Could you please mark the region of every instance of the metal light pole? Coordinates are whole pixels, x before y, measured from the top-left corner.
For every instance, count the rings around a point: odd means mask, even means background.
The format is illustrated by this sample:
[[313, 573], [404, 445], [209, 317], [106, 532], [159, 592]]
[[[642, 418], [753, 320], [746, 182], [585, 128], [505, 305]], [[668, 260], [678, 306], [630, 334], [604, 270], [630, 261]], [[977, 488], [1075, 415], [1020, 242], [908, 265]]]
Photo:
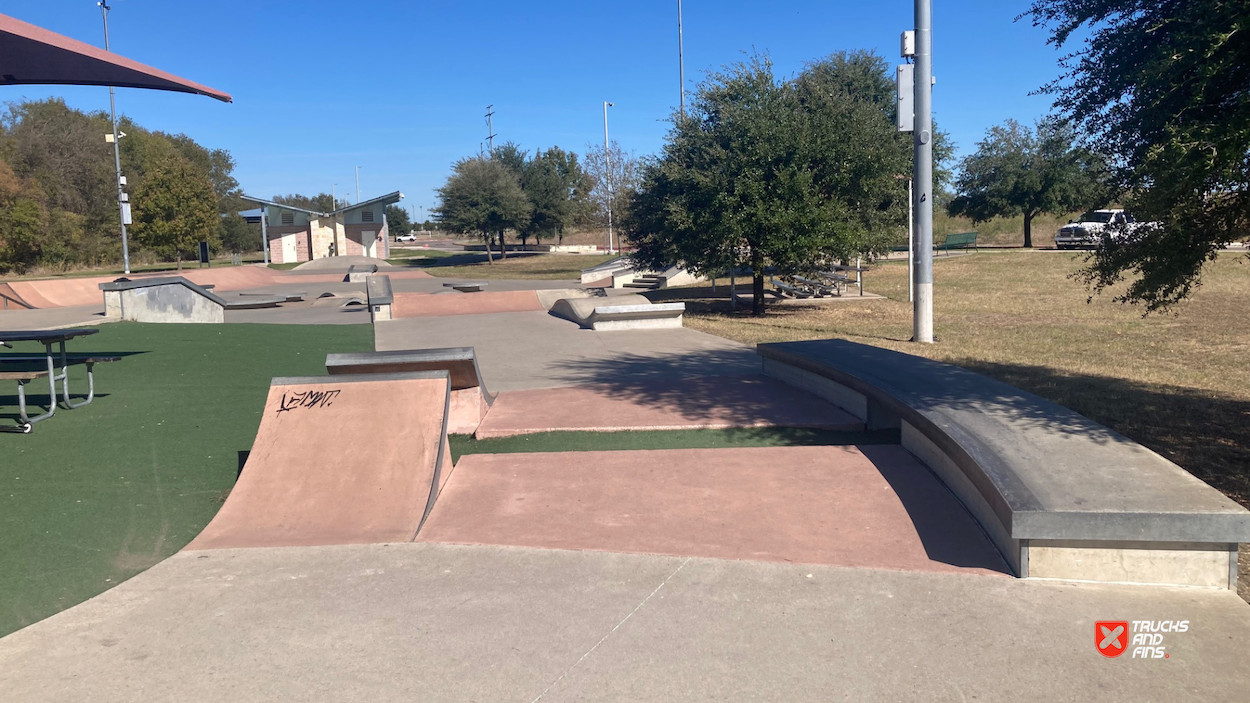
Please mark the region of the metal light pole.
[[932, 195], [933, 175], [932, 152], [932, 0], [915, 0], [916, 56], [914, 90], [915, 101], [914, 168], [915, 243], [916, 251], [913, 342], [933, 343], [933, 210]]
[[680, 113], [683, 118], [684, 116], [684, 54], [682, 24], [682, 5], [681, 0], [678, 0], [678, 27], [679, 49], [679, 70], [680, 92]]
[[356, 199], [356, 204], [359, 204], [360, 200], [359, 170], [361, 167], [356, 165], [355, 170]]
[[607, 186], [607, 203], [609, 255], [614, 252], [613, 228], [612, 205], [612, 180], [611, 161], [608, 124], [608, 108], [614, 106], [615, 103], [604, 101], [603, 105], [604, 117], [604, 130], [605, 158]]
[[270, 262], [270, 256], [267, 232], [267, 206], [262, 206], [261, 211], [261, 219], [262, 246], [264, 257], [264, 262], [267, 266]]
[[331, 205], [330, 210], [333, 211], [337, 209], [337, 202], [336, 191], [337, 183], [332, 183], [332, 201]]
[[[109, 89], [112, 132], [115, 161], [115, 167], [117, 190], [117, 197], [125, 274], [131, 274], [128, 252], [128, 246], [126, 205], [120, 161], [119, 131], [115, 105], [115, 89], [111, 85]], [[110, 46], [108, 24], [108, 14], [111, 8], [107, 4], [107, 0], [101, 0], [97, 4], [101, 6], [104, 30], [106, 52], [111, 51]]]

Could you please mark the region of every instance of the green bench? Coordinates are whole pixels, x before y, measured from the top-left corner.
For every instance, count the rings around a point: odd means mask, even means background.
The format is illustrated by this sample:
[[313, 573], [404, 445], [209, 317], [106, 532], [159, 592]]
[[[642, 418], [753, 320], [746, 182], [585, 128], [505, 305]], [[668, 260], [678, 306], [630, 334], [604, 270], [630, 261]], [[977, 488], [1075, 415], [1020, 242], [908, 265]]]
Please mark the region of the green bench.
[[948, 251], [972, 248], [979, 252], [977, 245], [978, 232], [972, 232], [959, 233], [947, 235], [942, 244], [935, 246], [935, 250], [940, 251]]

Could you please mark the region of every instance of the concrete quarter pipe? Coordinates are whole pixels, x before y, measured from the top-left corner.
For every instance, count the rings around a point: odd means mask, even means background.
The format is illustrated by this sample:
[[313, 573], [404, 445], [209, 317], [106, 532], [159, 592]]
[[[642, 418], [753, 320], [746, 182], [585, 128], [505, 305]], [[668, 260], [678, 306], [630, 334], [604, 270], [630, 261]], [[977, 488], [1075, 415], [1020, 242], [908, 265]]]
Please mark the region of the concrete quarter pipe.
[[228, 548], [407, 542], [414, 540], [452, 468], [446, 432], [451, 379], [446, 371], [303, 378], [276, 378], [272, 381], [258, 433], [244, 469], [231, 494], [210, 524], [185, 549], [189, 550]]

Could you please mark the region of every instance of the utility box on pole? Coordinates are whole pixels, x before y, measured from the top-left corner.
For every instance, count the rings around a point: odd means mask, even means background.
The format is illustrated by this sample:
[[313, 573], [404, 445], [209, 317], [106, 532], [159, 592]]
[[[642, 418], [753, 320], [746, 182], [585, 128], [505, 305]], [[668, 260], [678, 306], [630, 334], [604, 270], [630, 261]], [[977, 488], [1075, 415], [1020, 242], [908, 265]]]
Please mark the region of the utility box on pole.
[[914, 132], [915, 113], [914, 90], [914, 64], [904, 64], [897, 67], [896, 82], [897, 112], [897, 131], [902, 132]]

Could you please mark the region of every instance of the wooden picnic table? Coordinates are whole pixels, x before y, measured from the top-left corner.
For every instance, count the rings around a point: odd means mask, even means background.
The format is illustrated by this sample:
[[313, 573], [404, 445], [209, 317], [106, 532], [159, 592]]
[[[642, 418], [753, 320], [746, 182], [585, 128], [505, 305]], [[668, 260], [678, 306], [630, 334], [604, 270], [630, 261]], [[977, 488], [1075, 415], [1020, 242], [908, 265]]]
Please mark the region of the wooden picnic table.
[[[25, 355], [0, 355], [0, 361], [25, 365], [36, 363], [46, 364], [46, 370], [28, 371], [0, 371], [0, 379], [18, 381], [19, 415], [22, 421], [14, 428], [0, 428], [0, 431], [30, 432], [33, 424], [52, 417], [57, 407], [57, 381], [62, 382], [62, 398], [67, 409], [79, 408], [91, 403], [94, 397], [93, 364], [103, 361], [114, 361], [117, 357], [95, 357], [73, 358], [86, 364], [88, 372], [88, 392], [85, 400], [74, 403], [71, 399], [68, 376], [69, 357], [66, 351], [66, 342], [73, 339], [98, 333], [98, 328], [70, 328], [57, 330], [0, 331], [0, 346], [11, 347], [13, 342], [34, 341], [42, 343], [46, 349], [43, 356]], [[44, 376], [49, 379], [49, 411], [31, 418], [27, 413], [25, 399], [25, 383]], [[54, 351], [54, 345], [59, 348]]]

